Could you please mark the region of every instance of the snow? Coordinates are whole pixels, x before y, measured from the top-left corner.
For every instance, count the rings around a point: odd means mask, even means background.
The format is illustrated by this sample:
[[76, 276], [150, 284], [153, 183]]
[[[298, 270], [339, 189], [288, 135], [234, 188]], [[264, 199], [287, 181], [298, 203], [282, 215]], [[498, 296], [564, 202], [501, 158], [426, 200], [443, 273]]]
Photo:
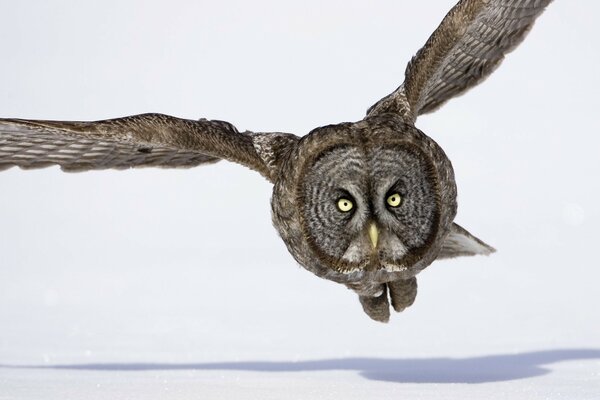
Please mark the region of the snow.
[[[599, 61], [594, 4], [571, 9], [569, 2], [554, 2], [529, 37], [483, 85], [419, 121], [418, 126], [441, 144], [454, 164], [459, 190], [458, 223], [499, 250], [494, 255], [436, 262], [419, 275], [419, 292], [415, 305], [381, 325], [364, 316], [355, 295], [343, 287], [317, 278], [296, 265], [271, 225], [269, 211], [270, 184], [254, 172], [226, 162], [191, 170], [138, 170], [65, 174], [54, 168], [34, 171], [8, 170], [0, 174], [0, 399], [360, 399], [400, 397], [410, 399], [597, 399], [600, 395], [600, 312], [598, 253], [600, 142], [596, 124]], [[177, 1], [170, 3], [108, 0], [94, 5], [55, 0], [41, 4], [13, 2], [1, 5], [0, 115], [7, 117], [90, 120], [154, 111], [190, 118], [226, 119], [241, 129], [303, 133], [318, 125], [360, 119], [367, 107], [399, 84], [406, 61], [421, 45], [454, 1], [374, 3], [365, 1], [284, 3], [227, 1], [211, 4]]]

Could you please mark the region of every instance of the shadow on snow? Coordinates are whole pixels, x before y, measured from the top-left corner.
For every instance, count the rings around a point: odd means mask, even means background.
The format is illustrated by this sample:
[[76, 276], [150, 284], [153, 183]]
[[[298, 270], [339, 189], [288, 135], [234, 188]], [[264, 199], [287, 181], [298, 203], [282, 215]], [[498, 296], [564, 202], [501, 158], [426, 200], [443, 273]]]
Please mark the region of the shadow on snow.
[[357, 371], [361, 376], [371, 380], [404, 383], [479, 383], [507, 381], [544, 375], [551, 372], [549, 365], [560, 362], [595, 359], [600, 359], [600, 350], [590, 349], [562, 349], [512, 354], [461, 358], [405, 358], [397, 359], [375, 358], [349, 358], [296, 361], [249, 361], [227, 362], [185, 363], [107, 363], [60, 365], [0, 365], [1, 368], [46, 369], [102, 371], [211, 370], [221, 370], [267, 372]]

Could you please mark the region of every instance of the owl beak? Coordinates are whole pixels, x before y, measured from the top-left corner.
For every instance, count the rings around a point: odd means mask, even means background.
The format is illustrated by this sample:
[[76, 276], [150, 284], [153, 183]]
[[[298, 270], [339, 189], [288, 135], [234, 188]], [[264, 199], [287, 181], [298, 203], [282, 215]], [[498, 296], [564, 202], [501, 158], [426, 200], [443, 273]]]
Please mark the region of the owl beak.
[[375, 223], [373, 221], [368, 228], [368, 233], [373, 249], [376, 249], [377, 247], [379, 236], [379, 232], [377, 227]]

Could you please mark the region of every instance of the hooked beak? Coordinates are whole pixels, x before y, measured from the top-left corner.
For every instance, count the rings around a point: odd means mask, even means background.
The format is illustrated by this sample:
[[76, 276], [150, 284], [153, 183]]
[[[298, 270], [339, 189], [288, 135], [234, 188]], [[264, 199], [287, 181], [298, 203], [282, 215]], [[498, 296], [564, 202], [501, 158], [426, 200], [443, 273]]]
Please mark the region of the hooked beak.
[[376, 249], [378, 244], [379, 232], [377, 227], [375, 223], [373, 221], [368, 228], [368, 233], [370, 240], [373, 249]]

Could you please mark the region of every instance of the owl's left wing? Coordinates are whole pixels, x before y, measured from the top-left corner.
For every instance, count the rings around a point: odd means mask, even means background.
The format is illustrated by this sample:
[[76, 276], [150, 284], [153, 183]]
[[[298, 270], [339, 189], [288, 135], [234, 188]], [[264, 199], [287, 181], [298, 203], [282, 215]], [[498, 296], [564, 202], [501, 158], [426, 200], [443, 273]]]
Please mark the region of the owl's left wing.
[[415, 121], [418, 115], [434, 111], [448, 100], [463, 93], [487, 78], [500, 64], [506, 55], [522, 42], [538, 17], [552, 0], [461, 0], [449, 12], [425, 44], [410, 61], [405, 72], [405, 81], [398, 89], [375, 104], [368, 111], [368, 116], [384, 113], [398, 113], [411, 122]]
[[450, 230], [443, 243], [437, 258], [438, 260], [465, 256], [484, 255], [489, 255], [496, 251], [493, 247], [487, 244], [480, 239], [476, 237], [454, 222], [450, 228]]
[[64, 171], [78, 171], [108, 169], [123, 169], [141, 167], [187, 168], [218, 161], [224, 159], [241, 164], [257, 171], [270, 180], [274, 180], [274, 166], [279, 148], [298, 139], [293, 135], [273, 133], [257, 134], [250, 132], [238, 132], [234, 126], [224, 121], [188, 120], [161, 114], [143, 114], [128, 117], [92, 122], [74, 122], [9, 119], [0, 119], [0, 170], [15, 166], [28, 169], [59, 165]]

